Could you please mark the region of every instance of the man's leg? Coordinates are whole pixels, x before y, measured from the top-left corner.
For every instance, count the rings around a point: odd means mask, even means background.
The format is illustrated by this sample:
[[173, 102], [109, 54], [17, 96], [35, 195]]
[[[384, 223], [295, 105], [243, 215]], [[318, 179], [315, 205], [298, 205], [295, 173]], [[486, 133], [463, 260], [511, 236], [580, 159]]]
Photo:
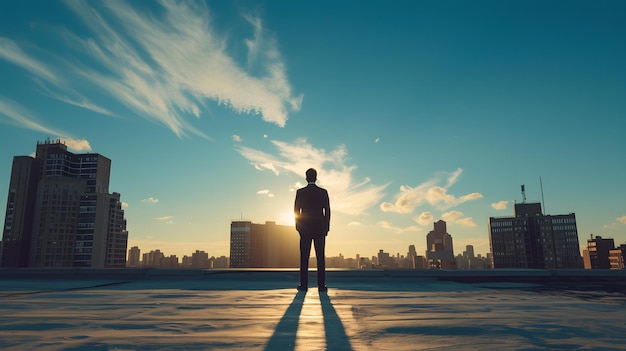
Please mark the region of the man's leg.
[[317, 278], [318, 288], [325, 288], [325, 238], [327, 238], [323, 235], [315, 237], [314, 242], [315, 249], [317, 262]]
[[300, 234], [300, 285], [303, 289], [308, 287], [308, 267], [311, 248], [311, 244], [312, 238], [308, 235], [304, 234]]

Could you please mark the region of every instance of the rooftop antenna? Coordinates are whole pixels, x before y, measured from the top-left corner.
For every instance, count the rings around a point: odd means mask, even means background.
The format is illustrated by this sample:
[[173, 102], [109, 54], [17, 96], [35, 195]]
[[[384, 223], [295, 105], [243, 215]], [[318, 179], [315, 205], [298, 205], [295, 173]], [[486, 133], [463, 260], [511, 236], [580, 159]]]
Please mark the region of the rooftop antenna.
[[523, 199], [523, 202], [521, 203], [526, 203], [525, 187], [523, 183], [521, 186], [521, 191]]
[[546, 211], [546, 203], [544, 199], [543, 198], [543, 182], [541, 180], [541, 176], [539, 176], [539, 185], [541, 188], [541, 207], [543, 207], [543, 213], [547, 213], [549, 211]]

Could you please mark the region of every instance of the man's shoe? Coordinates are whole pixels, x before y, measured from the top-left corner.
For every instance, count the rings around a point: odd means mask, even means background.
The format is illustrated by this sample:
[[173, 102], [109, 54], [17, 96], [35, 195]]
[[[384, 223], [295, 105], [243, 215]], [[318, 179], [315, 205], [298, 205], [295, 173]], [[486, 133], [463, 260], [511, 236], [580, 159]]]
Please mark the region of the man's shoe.
[[327, 290], [328, 290], [326, 285], [323, 285], [318, 287], [318, 292], [327, 292]]
[[297, 290], [302, 292], [306, 292], [308, 289], [307, 287], [302, 285], [298, 285]]

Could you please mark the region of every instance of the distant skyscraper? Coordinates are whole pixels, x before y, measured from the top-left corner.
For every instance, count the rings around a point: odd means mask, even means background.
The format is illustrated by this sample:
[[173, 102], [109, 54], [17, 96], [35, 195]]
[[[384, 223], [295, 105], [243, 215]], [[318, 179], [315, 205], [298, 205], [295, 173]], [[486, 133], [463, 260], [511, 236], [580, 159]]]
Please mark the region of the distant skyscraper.
[[610, 269], [611, 267], [609, 256], [609, 251], [615, 248], [614, 243], [614, 239], [610, 238], [605, 239], [600, 236], [593, 238], [593, 234], [590, 239], [587, 240], [587, 250], [589, 258], [590, 267], [586, 267], [584, 268], [597, 269]]
[[277, 225], [275, 222], [269, 221], [264, 224], [256, 224], [249, 221], [231, 221], [231, 228], [230, 253], [230, 268], [284, 268], [299, 267], [299, 235], [293, 226]]
[[134, 246], [129, 250], [128, 257], [128, 262], [127, 267], [140, 267], [141, 265], [141, 257], [140, 250], [138, 246]]
[[397, 265], [392, 257], [390, 257], [389, 253], [384, 252], [381, 248], [378, 253], [377, 257], [378, 263], [381, 267], [386, 268], [397, 268]]
[[447, 226], [445, 221], [441, 220], [434, 223], [434, 230], [429, 232], [426, 237], [427, 241], [427, 245], [426, 258], [429, 264], [430, 268], [436, 268], [451, 269], [456, 268], [456, 263], [453, 250], [452, 236], [447, 233]]
[[157, 268], [163, 266], [163, 262], [165, 258], [164, 254], [158, 249], [157, 250], [153, 250], [148, 253], [144, 253], [142, 256], [142, 267], [153, 267]]
[[37, 143], [35, 159], [29, 156], [14, 156], [2, 239], [1, 262], [2, 267], [125, 267], [128, 234], [125, 221], [119, 193], [108, 193], [111, 160], [99, 154], [74, 154], [68, 151], [66, 146], [58, 141], [52, 142]]
[[621, 244], [620, 246], [610, 250], [609, 253], [610, 269], [616, 270], [625, 269], [626, 248], [626, 244]]
[[490, 217], [489, 224], [490, 244], [494, 268], [521, 268], [544, 269], [567, 269], [582, 268], [575, 214], [559, 215], [543, 215], [540, 203], [522, 203], [515, 205], [515, 217]]
[[192, 254], [191, 259], [191, 266], [194, 268], [211, 268], [208, 253], [207, 253], [203, 251], [197, 250]]

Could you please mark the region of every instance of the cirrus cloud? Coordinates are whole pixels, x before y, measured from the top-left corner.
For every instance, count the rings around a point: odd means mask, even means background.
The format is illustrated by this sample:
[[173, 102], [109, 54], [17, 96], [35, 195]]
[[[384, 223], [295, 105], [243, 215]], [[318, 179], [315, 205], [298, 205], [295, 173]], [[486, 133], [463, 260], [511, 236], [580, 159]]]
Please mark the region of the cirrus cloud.
[[[303, 97], [293, 93], [286, 72], [286, 67], [276, 41], [258, 17], [247, 15], [241, 17], [242, 23], [252, 28], [253, 38], [237, 37], [231, 27], [222, 31], [213, 26], [212, 13], [204, 2], [157, 2], [158, 9], [152, 13], [134, 3], [118, 2], [97, 3], [70, 1], [65, 3], [84, 24], [87, 32], [79, 33], [59, 26], [55, 33], [67, 43], [61, 50], [57, 48], [37, 47], [0, 37], [0, 58], [25, 70], [32, 76], [43, 94], [63, 102], [101, 114], [113, 116], [113, 112], [100, 106], [98, 102], [110, 104], [101, 94], [106, 94], [135, 115], [164, 125], [180, 137], [191, 133], [209, 139], [207, 135], [194, 126], [194, 120], [199, 119], [210, 101], [238, 113], [259, 116], [265, 121], [284, 127], [290, 113], [299, 111]], [[240, 58], [234, 56], [232, 47], [244, 42], [248, 50], [248, 66], [239, 64]], [[30, 119], [22, 122], [32, 128], [43, 129]], [[86, 81], [90, 89], [84, 89]]]
[[139, 202], [146, 203], [159, 203], [159, 199], [158, 198], [148, 197], [150, 198], [143, 199]]
[[617, 218], [618, 221], [624, 224], [626, 224], [626, 215], [624, 216], [620, 216], [622, 217]]

